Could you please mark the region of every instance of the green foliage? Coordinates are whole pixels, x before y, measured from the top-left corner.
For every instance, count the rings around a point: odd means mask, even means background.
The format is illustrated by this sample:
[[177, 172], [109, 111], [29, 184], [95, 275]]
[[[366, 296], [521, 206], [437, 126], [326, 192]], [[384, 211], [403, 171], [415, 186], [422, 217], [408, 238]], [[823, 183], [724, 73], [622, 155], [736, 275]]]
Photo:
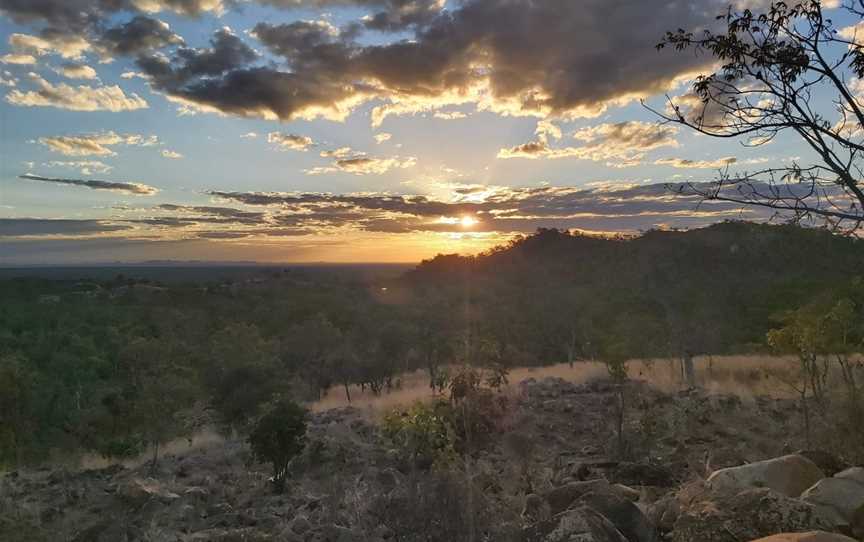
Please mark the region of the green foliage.
[[280, 397], [276, 397], [263, 408], [264, 412], [257, 420], [253, 426], [248, 438], [254, 457], [259, 461], [272, 463], [273, 472], [272, 481], [277, 492], [283, 491], [291, 460], [302, 452], [306, 444], [307, 414], [305, 409], [293, 401]]
[[[191, 430], [182, 415], [194, 406], [206, 406], [226, 428], [245, 432], [272, 395], [286, 392], [299, 401], [315, 400], [336, 385], [349, 396], [355, 384], [379, 394], [399, 386], [399, 373], [418, 369], [428, 373], [432, 390], [469, 406], [463, 419], [449, 418], [457, 448], [467, 447], [466, 440], [507, 424], [507, 406], [493, 390], [505, 384], [509, 367], [584, 360], [607, 361], [614, 375], [624, 376], [623, 363], [629, 358], [733, 353], [763, 345], [774, 315], [830, 297], [821, 319], [819, 352], [841, 352], [854, 376], [853, 352], [860, 351], [862, 289], [848, 284], [847, 269], [864, 269], [860, 243], [822, 232], [782, 226], [727, 223], [692, 232], [649, 232], [635, 239], [600, 239], [547, 229], [476, 257], [442, 256], [424, 263], [402, 278], [382, 281], [326, 271], [266, 270], [235, 271], [232, 280], [212, 281], [203, 271], [173, 271], [191, 280], [163, 283], [131, 276], [78, 280], [13, 279], [0, 281], [0, 465], [41, 462], [51, 455], [95, 451], [111, 457], [125, 457]], [[463, 365], [489, 368], [484, 371], [453, 369]]]
[[382, 426], [383, 433], [394, 443], [407, 459], [417, 466], [426, 467], [436, 464], [448, 464], [455, 458], [455, 429], [452, 424], [452, 410], [450, 404], [442, 400], [435, 400], [429, 403], [417, 402], [405, 411], [394, 411], [385, 415]]

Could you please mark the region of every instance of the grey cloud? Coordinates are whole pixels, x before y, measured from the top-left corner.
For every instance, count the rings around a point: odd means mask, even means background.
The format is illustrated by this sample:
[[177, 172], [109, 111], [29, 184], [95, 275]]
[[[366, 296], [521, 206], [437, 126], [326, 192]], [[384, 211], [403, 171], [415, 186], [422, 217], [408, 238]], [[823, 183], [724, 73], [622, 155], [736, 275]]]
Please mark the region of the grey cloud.
[[107, 190], [125, 192], [137, 195], [152, 195], [158, 192], [156, 188], [146, 185], [138, 183], [91, 180], [70, 179], [46, 177], [30, 174], [23, 174], [18, 177], [25, 180], [37, 181], [60, 184], [79, 186], [97, 190]]
[[172, 45], [179, 45], [184, 43], [183, 38], [173, 32], [167, 24], [157, 19], [139, 15], [127, 22], [110, 28], [103, 33], [99, 42], [100, 48], [110, 56], [117, 55], [135, 55], [163, 48]]
[[[152, 77], [157, 88], [182, 101], [232, 114], [288, 120], [316, 116], [342, 117], [357, 104], [376, 97], [388, 100], [445, 100], [453, 93], [466, 92], [478, 83], [488, 82], [492, 109], [512, 114], [595, 115], [608, 105], [666, 90], [677, 77], [707, 67], [710, 58], [658, 53], [653, 46], [668, 28], [697, 28], [713, 24], [713, 17], [725, 8], [724, 0], [651, 0], [635, 3], [623, 0], [551, 0], [543, 2], [524, 0], [464, 0], [455, 9], [436, 12], [429, 22], [415, 29], [413, 39], [373, 45], [362, 45], [350, 40], [351, 34], [337, 33], [319, 23], [259, 24], [254, 33], [271, 52], [284, 57], [292, 71], [252, 65], [251, 56], [237, 57], [247, 63], [229, 63], [207, 73], [187, 69], [199, 54], [176, 55], [171, 61], [151, 57], [141, 60], [141, 68]], [[307, 3], [275, 2], [290, 7]]]
[[35, 236], [58, 235], [90, 235], [131, 229], [128, 225], [109, 223], [103, 220], [46, 219], [26, 218], [0, 218], [0, 237]]

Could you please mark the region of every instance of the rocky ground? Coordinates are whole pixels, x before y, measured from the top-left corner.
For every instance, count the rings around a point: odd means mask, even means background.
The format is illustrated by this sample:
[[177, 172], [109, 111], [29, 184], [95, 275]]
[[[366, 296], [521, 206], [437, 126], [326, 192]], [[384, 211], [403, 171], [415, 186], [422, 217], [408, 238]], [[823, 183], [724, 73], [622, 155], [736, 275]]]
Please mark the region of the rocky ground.
[[350, 407], [313, 414], [306, 453], [293, 465], [293, 475], [284, 493], [276, 496], [267, 482], [268, 466], [254, 463], [244, 442], [228, 441], [164, 457], [154, 471], [148, 466], [77, 471], [54, 469], [16, 471], [0, 476], [0, 541], [334, 541], [421, 541], [496, 540], [608, 542], [745, 542], [777, 534], [769, 541], [834, 542], [864, 539], [864, 469], [847, 466], [827, 452], [798, 450], [795, 445], [799, 419], [794, 401], [762, 398], [744, 401], [731, 395], [708, 395], [697, 391], [668, 395], [635, 382], [627, 391], [627, 461], [618, 459], [612, 412], [618, 396], [604, 380], [578, 386], [559, 379], [521, 382], [512, 392], [512, 410], [500, 431], [488, 437], [475, 453], [446, 469], [420, 469], [405, 462], [383, 435], [372, 415]]

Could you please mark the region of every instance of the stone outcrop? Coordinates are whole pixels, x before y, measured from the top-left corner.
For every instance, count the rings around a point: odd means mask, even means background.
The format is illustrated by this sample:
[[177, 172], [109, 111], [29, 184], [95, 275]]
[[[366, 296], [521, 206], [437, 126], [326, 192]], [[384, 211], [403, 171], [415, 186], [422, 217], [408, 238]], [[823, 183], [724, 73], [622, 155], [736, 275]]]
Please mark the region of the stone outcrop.
[[715, 471], [708, 479], [708, 484], [714, 491], [733, 493], [752, 488], [767, 488], [789, 497], [797, 497], [818, 481], [826, 476], [815, 463], [801, 455], [793, 454], [739, 466], [727, 468]]

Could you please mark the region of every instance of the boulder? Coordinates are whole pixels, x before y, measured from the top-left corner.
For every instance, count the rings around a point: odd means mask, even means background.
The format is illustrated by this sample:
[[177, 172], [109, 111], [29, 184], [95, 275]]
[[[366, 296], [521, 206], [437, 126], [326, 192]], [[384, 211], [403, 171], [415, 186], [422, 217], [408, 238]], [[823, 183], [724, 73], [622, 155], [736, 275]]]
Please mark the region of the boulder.
[[864, 516], [864, 484], [859, 483], [851, 478], [843, 477], [835, 477], [822, 479], [803, 493], [801, 499], [818, 507], [824, 509], [826, 513], [834, 516], [838, 527], [858, 533], [864, 531], [864, 523], [858, 524]]
[[735, 493], [751, 488], [768, 488], [790, 497], [797, 497], [825, 476], [818, 466], [810, 460], [800, 455], [794, 454], [758, 462], [719, 470], [711, 474], [707, 481], [712, 490], [722, 492]]
[[547, 521], [551, 518], [551, 509], [549, 503], [541, 497], [533, 493], [526, 496], [525, 503], [521, 515], [524, 519], [530, 522]]
[[646, 486], [671, 487], [675, 485], [675, 475], [670, 468], [659, 465], [648, 463], [641, 463], [623, 462], [616, 466], [611, 476], [614, 482], [631, 486]]
[[613, 491], [611, 486], [606, 480], [600, 479], [585, 481], [571, 482], [562, 486], [557, 487], [545, 493], [543, 496], [549, 504], [552, 516], [558, 514], [566, 510], [580, 497], [590, 493], [607, 493]]
[[549, 503], [551, 514], [555, 515], [566, 510], [581, 497], [590, 493], [612, 494], [629, 501], [636, 501], [639, 497], [639, 492], [629, 487], [618, 484], [611, 484], [603, 478], [584, 481], [574, 481], [555, 488], [543, 494], [543, 498]]
[[826, 476], [833, 476], [837, 473], [845, 469], [848, 465], [833, 454], [823, 450], [811, 449], [809, 450], [802, 450], [794, 453], [804, 456], [812, 461], [824, 472]]
[[753, 542], [857, 542], [848, 537], [842, 535], [820, 531], [810, 531], [812, 532], [794, 533], [784, 533], [778, 534], [752, 541]]
[[588, 508], [577, 508], [560, 513], [551, 519], [548, 524], [549, 528], [546, 532], [536, 533], [530, 533], [523, 539], [532, 541], [555, 542], [627, 542], [627, 540], [608, 520], [598, 513]]
[[834, 475], [835, 478], [852, 480], [860, 484], [864, 485], [864, 467], [852, 467], [838, 473]]
[[592, 509], [600, 514], [613, 524], [620, 533], [630, 542], [657, 542], [658, 538], [655, 526], [634, 503], [614, 493], [607, 492], [589, 493], [579, 498], [578, 502]]
[[835, 527], [835, 521], [814, 505], [781, 494], [768, 488], [748, 489], [737, 494], [707, 492], [701, 498], [693, 500], [680, 514], [675, 522], [672, 538], [673, 542], [736, 542], [755, 539], [777, 533], [821, 530], [830, 531]]
[[167, 504], [180, 496], [168, 490], [158, 480], [147, 478], [148, 479], [132, 478], [118, 485], [117, 490], [117, 495], [124, 501], [134, 506], [140, 506], [152, 501], [159, 501]]

